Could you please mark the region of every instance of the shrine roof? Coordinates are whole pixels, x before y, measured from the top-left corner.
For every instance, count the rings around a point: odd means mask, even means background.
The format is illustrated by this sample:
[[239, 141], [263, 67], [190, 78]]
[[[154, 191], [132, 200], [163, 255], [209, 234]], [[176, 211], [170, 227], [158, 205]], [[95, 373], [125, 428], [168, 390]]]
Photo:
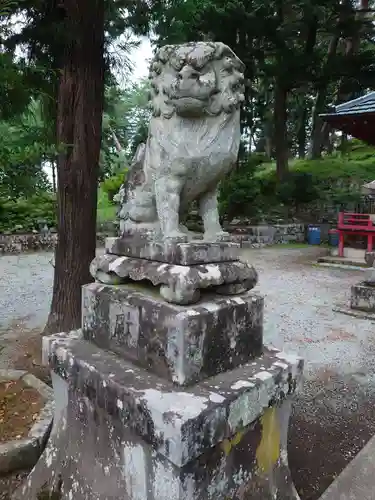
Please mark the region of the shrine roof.
[[323, 119], [335, 116], [339, 116], [357, 114], [371, 113], [375, 112], [375, 92], [371, 92], [366, 95], [341, 104], [334, 107], [332, 112], [320, 115]]
[[336, 106], [328, 113], [319, 115], [321, 118], [335, 128], [351, 136], [375, 146], [375, 91], [368, 94]]

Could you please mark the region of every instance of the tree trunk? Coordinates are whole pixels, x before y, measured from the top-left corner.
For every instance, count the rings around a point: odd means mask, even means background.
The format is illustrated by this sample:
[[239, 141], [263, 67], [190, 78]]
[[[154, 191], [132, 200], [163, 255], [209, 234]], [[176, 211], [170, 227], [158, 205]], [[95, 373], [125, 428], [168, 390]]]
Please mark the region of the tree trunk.
[[60, 77], [58, 96], [57, 137], [58, 143], [64, 146], [57, 160], [58, 196], [58, 242], [55, 254], [55, 266], [52, 305], [45, 332], [51, 333], [79, 328], [81, 321], [81, 286], [92, 281], [89, 271], [89, 265], [95, 255], [96, 245], [96, 222], [98, 166], [101, 142], [101, 134], [104, 91], [104, 0], [62, 0], [60, 5], [65, 11], [65, 31], [68, 35]]
[[283, 181], [288, 171], [288, 159], [289, 153], [288, 148], [287, 115], [287, 90], [276, 80], [275, 84], [274, 107], [274, 140], [276, 160], [276, 167], [277, 177], [279, 181]]
[[334, 149], [334, 143], [335, 135], [334, 131], [331, 126], [330, 127], [327, 123], [326, 141], [325, 139], [324, 147], [327, 152], [327, 154], [331, 155], [333, 153]]
[[[328, 81], [325, 82], [327, 83], [319, 85], [317, 91], [312, 114], [312, 124], [311, 139], [309, 155], [309, 159], [316, 159], [321, 157], [321, 153], [323, 140], [323, 135], [322, 130], [323, 122], [320, 115], [324, 110], [325, 107], [328, 89]], [[340, 37], [341, 35], [337, 34], [332, 37], [329, 45], [324, 69], [323, 70], [323, 74], [327, 74], [330, 70], [331, 65], [336, 53]]]
[[[368, 18], [367, 10], [368, 8], [368, 2], [365, 0], [361, 0], [359, 9], [353, 12], [354, 17], [359, 23], [356, 32], [346, 39], [345, 54], [349, 59], [360, 50], [361, 39], [363, 32], [364, 24]], [[350, 79], [343, 77], [339, 82], [336, 101], [339, 104], [347, 101], [353, 98], [353, 83]]]
[[301, 105], [299, 121], [297, 133], [298, 153], [298, 158], [305, 158], [306, 154], [306, 146], [307, 138], [306, 129], [308, 117], [306, 102], [302, 102]]
[[51, 164], [52, 172], [52, 181], [53, 193], [55, 193], [55, 195], [57, 191], [56, 176], [56, 162], [54, 161], [53, 160]]
[[346, 156], [348, 147], [348, 137], [346, 133], [344, 131], [341, 136], [340, 146], [341, 156]]
[[111, 127], [109, 127], [114, 141], [117, 152], [120, 153], [124, 151], [118, 138], [114, 131]]
[[[299, 116], [297, 134], [297, 140], [298, 158], [305, 158], [306, 154], [307, 134], [308, 112], [306, 98], [309, 92], [309, 85], [305, 83], [301, 89], [300, 89], [298, 102], [299, 108]], [[314, 60], [313, 59], [314, 50], [317, 42], [317, 38], [319, 23], [318, 18], [315, 13], [310, 16], [306, 17], [307, 28], [304, 54], [306, 61]]]

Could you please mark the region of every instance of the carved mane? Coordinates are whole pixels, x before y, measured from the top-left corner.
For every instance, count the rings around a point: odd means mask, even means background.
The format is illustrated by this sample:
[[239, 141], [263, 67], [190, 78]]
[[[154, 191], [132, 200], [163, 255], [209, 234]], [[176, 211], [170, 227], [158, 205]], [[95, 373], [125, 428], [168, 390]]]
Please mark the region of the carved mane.
[[230, 113], [239, 108], [244, 99], [244, 65], [229, 47], [222, 43], [216, 42], [199, 42], [176, 46], [166, 45], [158, 50], [150, 67], [151, 93], [150, 97], [154, 117], [162, 116], [169, 119], [175, 112], [175, 108], [169, 99], [173, 88], [176, 82], [178, 73], [185, 65], [189, 65], [202, 74], [203, 84], [216, 89], [204, 111], [207, 115], [216, 116], [223, 112]]

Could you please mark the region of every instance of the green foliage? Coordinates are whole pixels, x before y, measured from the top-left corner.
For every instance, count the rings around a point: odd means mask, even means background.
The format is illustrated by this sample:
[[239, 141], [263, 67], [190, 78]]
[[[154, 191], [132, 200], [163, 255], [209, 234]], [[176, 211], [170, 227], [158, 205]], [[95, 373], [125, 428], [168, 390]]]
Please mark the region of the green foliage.
[[219, 207], [221, 216], [227, 218], [229, 221], [238, 216], [255, 216], [258, 212], [256, 201], [260, 193], [260, 185], [259, 180], [255, 178], [256, 168], [267, 160], [263, 154], [253, 154], [239, 164], [236, 170], [232, 171], [230, 175], [222, 181], [220, 188], [219, 199]]
[[148, 105], [148, 82], [142, 80], [139, 84], [131, 85], [124, 89], [114, 86], [108, 87], [106, 93], [105, 110], [103, 118], [103, 135], [101, 161], [101, 166], [102, 178], [108, 175], [113, 175], [125, 168], [131, 161], [140, 142], [144, 142], [147, 137], [148, 125], [150, 115], [150, 111]]
[[121, 186], [124, 182], [125, 177], [126, 173], [122, 171], [111, 177], [102, 182], [101, 187], [102, 189], [107, 195], [109, 202], [114, 204], [114, 199], [113, 201], [114, 196], [118, 193]]
[[117, 208], [114, 204], [109, 201], [107, 193], [100, 187], [99, 189], [98, 198], [97, 220], [99, 224], [109, 222], [113, 222], [116, 220], [116, 216]]
[[48, 179], [42, 167], [43, 163], [53, 161], [57, 155], [57, 149], [54, 145], [48, 124], [43, 121], [40, 102], [32, 100], [24, 113], [16, 118], [6, 121], [0, 121], [0, 197], [27, 197], [41, 190], [44, 191], [50, 189]]
[[22, 113], [27, 106], [30, 100], [30, 90], [26, 85], [25, 78], [27, 71], [23, 63], [19, 62], [16, 63], [12, 54], [0, 52], [0, 71], [1, 75], [0, 84], [0, 120], [8, 119], [18, 114]]
[[282, 183], [278, 184], [276, 194], [277, 198], [285, 205], [289, 205], [293, 204], [297, 207], [302, 204], [308, 203], [318, 199], [319, 195], [317, 187], [314, 182], [314, 177], [309, 173], [305, 172], [291, 171], [287, 176]]
[[280, 217], [297, 216], [301, 210], [307, 213], [315, 213], [319, 206], [328, 207], [339, 209], [351, 208], [360, 202], [362, 185], [375, 179], [375, 149], [369, 146], [364, 145], [358, 141], [350, 141], [348, 150], [345, 156], [337, 154], [326, 156], [318, 160], [293, 160], [290, 165], [290, 172], [283, 183], [279, 184], [277, 180], [275, 164], [268, 162], [265, 156], [252, 154], [247, 162], [243, 161], [236, 170], [222, 182], [220, 193], [220, 213], [229, 220], [235, 217], [246, 217], [255, 219], [268, 218], [278, 213]]
[[56, 227], [56, 200], [54, 196], [49, 194], [39, 194], [28, 198], [20, 198], [16, 200], [0, 199], [0, 232], [13, 232], [16, 230], [24, 232], [41, 229], [46, 223], [48, 227]]

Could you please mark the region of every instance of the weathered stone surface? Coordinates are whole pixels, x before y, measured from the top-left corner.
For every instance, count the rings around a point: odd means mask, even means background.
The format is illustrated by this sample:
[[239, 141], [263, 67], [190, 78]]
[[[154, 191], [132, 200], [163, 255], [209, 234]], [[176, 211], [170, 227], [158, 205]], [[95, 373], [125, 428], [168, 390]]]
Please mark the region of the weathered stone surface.
[[163, 263], [174, 264], [185, 266], [195, 265], [199, 264], [235, 261], [239, 260], [239, 244], [223, 242], [210, 243], [202, 241], [192, 241], [186, 243], [159, 241], [138, 236], [124, 238], [107, 238], [105, 246], [107, 253], [116, 255], [149, 260]]
[[363, 282], [356, 285], [352, 286], [351, 291], [351, 298], [350, 305], [352, 309], [360, 310], [364, 311], [375, 312], [375, 285], [369, 285]]
[[189, 384], [201, 379], [235, 367], [246, 362], [262, 353], [263, 313], [263, 297], [252, 293], [230, 298], [209, 296], [197, 306], [185, 307], [164, 302], [156, 297], [127, 286], [104, 286], [98, 283], [83, 286], [82, 326], [85, 338], [93, 342], [103, 349], [110, 350], [137, 363], [153, 372], [178, 384]]
[[375, 252], [365, 252], [365, 261], [370, 267], [374, 267], [375, 257]]
[[375, 252], [366, 252], [365, 255], [365, 260], [367, 264], [367, 265], [371, 267], [366, 271], [366, 274], [364, 282], [365, 285], [374, 286], [375, 286], [375, 270], [374, 266], [375, 256]]
[[240, 143], [240, 105], [244, 98], [244, 66], [229, 47], [219, 42], [195, 42], [175, 46], [167, 45], [158, 50], [152, 63], [150, 73], [153, 116], [150, 122], [147, 145], [141, 145], [128, 173], [126, 182], [120, 191], [120, 227], [122, 235], [144, 232], [169, 240], [188, 241], [187, 230], [181, 226], [191, 201], [198, 201], [207, 241], [221, 241], [229, 237], [220, 226], [217, 199], [217, 188], [221, 178], [235, 166]]
[[290, 408], [290, 398], [299, 384], [303, 362], [299, 358], [269, 349], [258, 360], [226, 374], [215, 377], [187, 390], [182, 390], [84, 341], [65, 339], [60, 336], [48, 340], [51, 367], [60, 377], [54, 377], [56, 391], [67, 404], [58, 408], [51, 439], [44, 454], [24, 486], [13, 496], [13, 500], [35, 500], [43, 494], [54, 490], [59, 500], [84, 500], [88, 499], [107, 500], [122, 498], [129, 500], [285, 500], [298, 499], [290, 477], [287, 460], [287, 431]]
[[[147, 280], [155, 286], [161, 285], [160, 293], [165, 300], [172, 303], [184, 305], [198, 302], [200, 298], [200, 290], [206, 290], [215, 291], [215, 287], [226, 285], [238, 284], [242, 285], [240, 293], [255, 287], [258, 277], [256, 270], [246, 262], [220, 262], [212, 264], [205, 264], [190, 266], [182, 266], [151, 261], [144, 259], [134, 259], [129, 257], [106, 254], [102, 256], [95, 258], [90, 267], [91, 275], [99, 282], [107, 284], [119, 284]], [[233, 289], [233, 293], [238, 293], [238, 289]]]

